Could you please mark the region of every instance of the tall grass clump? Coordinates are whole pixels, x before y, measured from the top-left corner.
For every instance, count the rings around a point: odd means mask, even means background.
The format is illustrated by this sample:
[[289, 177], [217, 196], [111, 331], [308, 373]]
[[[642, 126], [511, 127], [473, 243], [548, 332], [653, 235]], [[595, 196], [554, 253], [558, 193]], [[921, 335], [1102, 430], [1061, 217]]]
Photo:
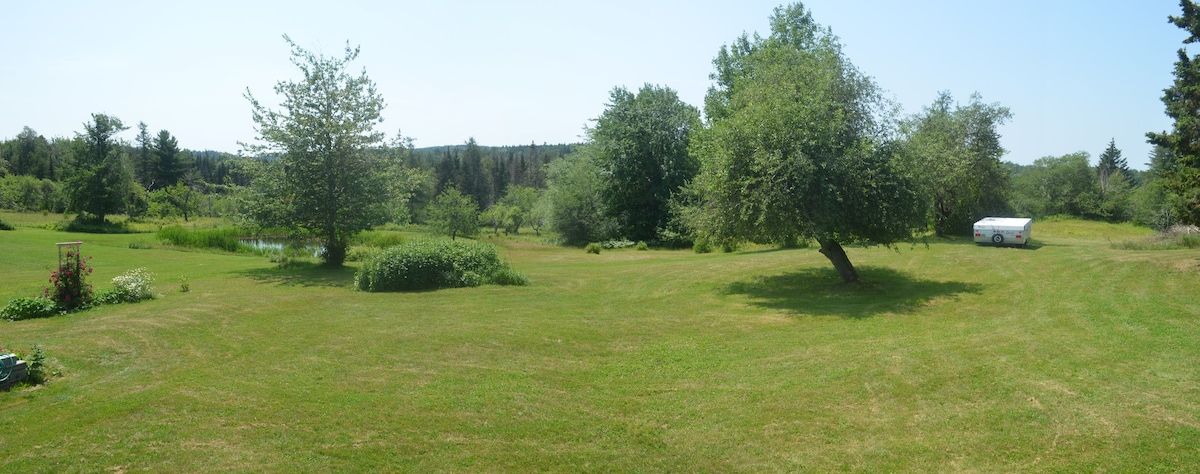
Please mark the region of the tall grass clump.
[[156, 237], [163, 242], [179, 246], [207, 249], [218, 249], [232, 252], [236, 252], [244, 248], [239, 239], [245, 233], [237, 229], [224, 227], [220, 228], [188, 230], [180, 226], [167, 226], [157, 232]]
[[371, 292], [424, 290], [428, 289], [476, 286], [489, 283], [522, 285], [528, 283], [528, 279], [512, 270], [508, 265], [500, 260], [495, 246], [483, 243], [440, 240], [419, 240], [392, 247], [373, 254], [366, 259], [355, 275], [354, 284], [357, 289]]
[[1111, 247], [1122, 250], [1159, 250], [1192, 249], [1200, 248], [1200, 227], [1177, 225], [1144, 239], [1140, 240], [1126, 240], [1118, 242], [1110, 242]]

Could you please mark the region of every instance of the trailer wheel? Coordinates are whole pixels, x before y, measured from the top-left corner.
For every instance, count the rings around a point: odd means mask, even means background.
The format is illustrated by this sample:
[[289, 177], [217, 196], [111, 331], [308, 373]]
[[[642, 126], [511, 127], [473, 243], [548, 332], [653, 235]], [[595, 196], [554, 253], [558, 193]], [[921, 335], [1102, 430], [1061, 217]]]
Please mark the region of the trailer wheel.
[[1003, 235], [999, 234], [996, 234], [992, 236], [992, 242], [996, 244], [1000, 244], [1003, 243], [1004, 239]]

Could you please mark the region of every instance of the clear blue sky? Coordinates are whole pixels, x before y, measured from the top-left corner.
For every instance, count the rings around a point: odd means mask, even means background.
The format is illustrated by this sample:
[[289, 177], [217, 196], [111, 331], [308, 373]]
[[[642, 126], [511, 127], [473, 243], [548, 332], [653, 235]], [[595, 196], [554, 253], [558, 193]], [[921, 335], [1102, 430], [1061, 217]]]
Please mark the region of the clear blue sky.
[[[298, 77], [281, 34], [285, 33], [306, 48], [337, 56], [347, 40], [363, 49], [354, 69], [365, 68], [388, 103], [382, 130], [414, 137], [417, 147], [462, 143], [471, 136], [484, 145], [579, 142], [583, 127], [602, 112], [614, 85], [635, 89], [645, 83], [663, 84], [677, 90], [683, 100], [701, 108], [716, 51], [742, 33], [765, 32], [775, 1], [479, 1], [475, 2], [119, 1], [106, 2], [5, 2], [0, 8], [0, 138], [11, 138], [27, 125], [46, 136], [73, 136], [94, 111], [112, 114], [132, 127], [121, 136], [131, 140], [139, 120], [177, 136], [182, 147], [238, 152], [237, 142], [254, 139], [250, 108], [242, 93], [248, 88], [263, 102], [272, 102], [275, 81]], [[1013, 119], [1001, 129], [1007, 160], [1021, 163], [1082, 150], [1096, 157], [1113, 138], [1132, 167], [1143, 168], [1150, 150], [1143, 134], [1171, 127], [1159, 97], [1172, 80], [1173, 62], [1185, 33], [1166, 20], [1179, 12], [1178, 2], [1167, 0], [1107, 1], [870, 1], [812, 0], [803, 3], [843, 41], [848, 56], [909, 113], [918, 112], [945, 89], [964, 102], [973, 92], [1013, 110]]]

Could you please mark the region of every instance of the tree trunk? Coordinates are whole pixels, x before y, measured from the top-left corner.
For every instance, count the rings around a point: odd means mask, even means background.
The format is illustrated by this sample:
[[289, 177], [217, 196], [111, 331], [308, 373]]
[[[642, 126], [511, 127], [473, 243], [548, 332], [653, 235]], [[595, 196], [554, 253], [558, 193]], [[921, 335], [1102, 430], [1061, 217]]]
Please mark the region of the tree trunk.
[[859, 276], [847, 256], [844, 250], [839, 243], [832, 239], [820, 239], [821, 249], [819, 251], [829, 259], [845, 283], [854, 283], [859, 281]]

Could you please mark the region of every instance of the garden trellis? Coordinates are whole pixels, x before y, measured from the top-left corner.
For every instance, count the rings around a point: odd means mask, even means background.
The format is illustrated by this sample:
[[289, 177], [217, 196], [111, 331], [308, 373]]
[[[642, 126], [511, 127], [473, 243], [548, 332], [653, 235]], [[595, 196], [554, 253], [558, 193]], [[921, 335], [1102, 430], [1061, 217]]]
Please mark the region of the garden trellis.
[[78, 256], [81, 249], [82, 241], [76, 241], [74, 242], [70, 242], [56, 243], [58, 250], [58, 268], [62, 268], [63, 260], [63, 254], [64, 248], [67, 248], [68, 252], [73, 249]]

